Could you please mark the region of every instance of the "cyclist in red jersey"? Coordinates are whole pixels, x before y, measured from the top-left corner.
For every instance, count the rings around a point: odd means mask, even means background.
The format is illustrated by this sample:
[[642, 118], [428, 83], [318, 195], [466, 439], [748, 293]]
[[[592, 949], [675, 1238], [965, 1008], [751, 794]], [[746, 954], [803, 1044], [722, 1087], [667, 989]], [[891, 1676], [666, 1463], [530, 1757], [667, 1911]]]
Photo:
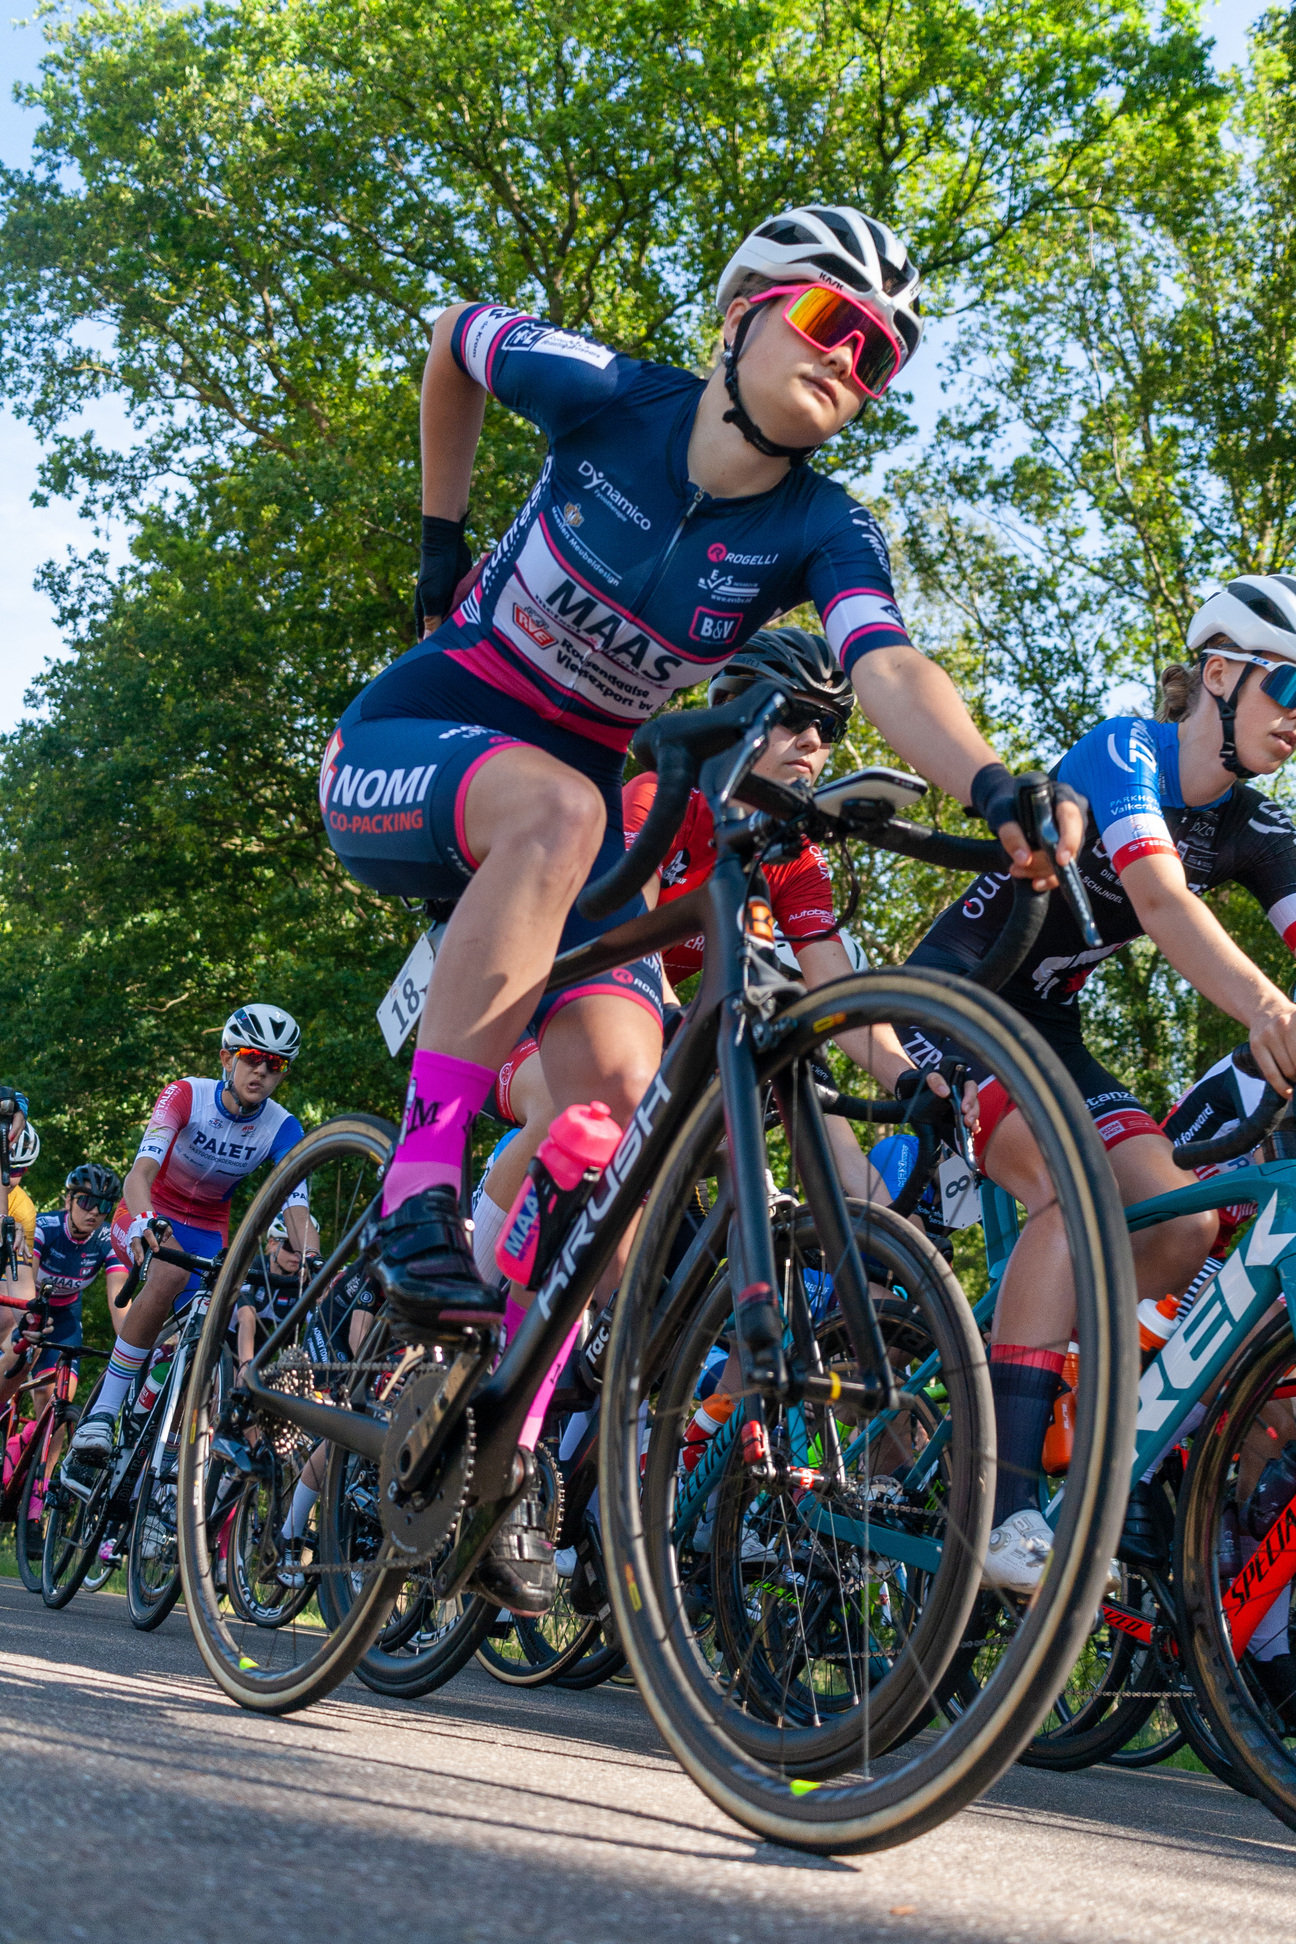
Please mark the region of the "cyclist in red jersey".
[[[805, 721], [775, 729], [755, 772], [783, 784], [815, 784], [834, 744], [844, 735], [853, 707], [852, 689], [823, 637], [795, 627], [760, 630], [709, 687], [708, 700], [714, 706], [758, 679], [781, 679], [805, 708]], [[544, 1082], [537, 1041], [529, 1036], [517, 1044], [497, 1076], [493, 1106], [500, 1118], [513, 1121], [522, 1131], [499, 1155], [474, 1212], [474, 1256], [483, 1275], [494, 1276], [493, 1246], [528, 1165], [556, 1110]], [[793, 952], [808, 988], [847, 976], [854, 968], [835, 921], [833, 888], [824, 854], [806, 838], [795, 858], [763, 867], [779, 934]], [[661, 870], [644, 890], [649, 907], [676, 900], [705, 882], [716, 862], [713, 821], [703, 793], [695, 791]], [[893, 1031], [886, 1026], [844, 1034], [839, 1043], [848, 1057], [894, 1092], [899, 1075], [914, 1066]], [[863, 1199], [890, 1201], [889, 1193], [863, 1154], [847, 1122], [829, 1116], [828, 1129], [846, 1191]], [[663, 956], [666, 1001], [673, 1000], [673, 984], [702, 970], [704, 941], [698, 935], [673, 944]], [[642, 772], [623, 787], [624, 822], [627, 844], [644, 824], [656, 792], [657, 776]], [[969, 1127], [976, 1127], [976, 1088], [970, 1084], [964, 1110]], [[945, 1081], [933, 1073], [927, 1083], [942, 1096], [949, 1093]]]

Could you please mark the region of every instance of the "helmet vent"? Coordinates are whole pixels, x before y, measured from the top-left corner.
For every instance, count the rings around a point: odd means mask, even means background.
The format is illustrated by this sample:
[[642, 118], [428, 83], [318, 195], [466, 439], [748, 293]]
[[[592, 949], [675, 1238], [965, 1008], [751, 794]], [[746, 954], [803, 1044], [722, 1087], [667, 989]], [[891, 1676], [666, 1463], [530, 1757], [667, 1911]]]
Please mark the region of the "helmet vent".
[[1226, 584], [1226, 591], [1245, 605], [1262, 620], [1270, 625], [1290, 633], [1296, 634], [1291, 621], [1271, 598], [1244, 580], [1235, 580]]
[[819, 240], [812, 232], [803, 226], [792, 222], [780, 220], [765, 226], [757, 233], [768, 240], [779, 245], [793, 245], [812, 244]]

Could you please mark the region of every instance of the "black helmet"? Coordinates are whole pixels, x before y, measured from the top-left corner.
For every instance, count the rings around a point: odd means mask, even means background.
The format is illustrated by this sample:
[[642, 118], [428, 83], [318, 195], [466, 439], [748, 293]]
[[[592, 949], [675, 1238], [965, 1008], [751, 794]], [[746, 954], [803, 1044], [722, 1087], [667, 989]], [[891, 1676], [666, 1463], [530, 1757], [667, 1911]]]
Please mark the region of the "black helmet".
[[837, 662], [824, 636], [793, 626], [759, 629], [737, 652], [708, 686], [708, 703], [715, 707], [760, 680], [774, 680], [798, 696], [811, 698], [838, 718], [844, 732], [855, 702], [849, 678]]
[[110, 1215], [120, 1199], [122, 1184], [117, 1174], [109, 1168], [97, 1163], [84, 1163], [73, 1169], [66, 1179], [65, 1189], [74, 1193], [80, 1193], [97, 1202], [102, 1214]]

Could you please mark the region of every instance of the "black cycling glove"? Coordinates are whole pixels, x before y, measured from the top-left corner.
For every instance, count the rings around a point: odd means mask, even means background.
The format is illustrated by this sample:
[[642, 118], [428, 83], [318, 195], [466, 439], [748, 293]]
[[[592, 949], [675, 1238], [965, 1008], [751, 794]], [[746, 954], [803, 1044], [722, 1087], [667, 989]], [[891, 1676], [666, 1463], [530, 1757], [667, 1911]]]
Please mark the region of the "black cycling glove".
[[1039, 836], [1031, 798], [1041, 788], [1047, 789], [1052, 806], [1065, 802], [1076, 803], [1084, 817], [1088, 812], [1088, 800], [1069, 785], [1033, 771], [1015, 777], [1004, 765], [996, 762], [984, 766], [975, 776], [971, 788], [971, 810], [982, 818], [996, 836], [1004, 822], [1017, 821], [1032, 847], [1038, 846]]
[[424, 514], [422, 518], [422, 535], [419, 570], [414, 606], [417, 641], [422, 639], [425, 621], [430, 618], [443, 619], [448, 612], [455, 588], [472, 567], [472, 556], [465, 539], [466, 520], [454, 521]]

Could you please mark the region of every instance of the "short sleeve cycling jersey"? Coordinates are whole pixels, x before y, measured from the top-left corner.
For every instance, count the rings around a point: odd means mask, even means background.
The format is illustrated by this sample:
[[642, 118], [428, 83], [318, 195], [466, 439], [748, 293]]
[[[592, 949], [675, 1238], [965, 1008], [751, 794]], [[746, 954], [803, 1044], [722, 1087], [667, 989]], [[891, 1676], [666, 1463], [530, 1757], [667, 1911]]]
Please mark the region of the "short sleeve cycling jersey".
[[689, 372], [636, 360], [513, 309], [483, 303], [460, 315], [452, 348], [460, 368], [545, 433], [550, 448], [537, 483], [460, 606], [438, 631], [376, 678], [362, 697], [361, 717], [443, 714], [432, 677], [442, 653], [532, 715], [616, 751], [677, 691], [709, 678], [756, 628], [806, 600], [815, 602], [834, 651], [847, 669], [868, 650], [909, 642], [894, 596], [887, 545], [876, 519], [838, 484], [806, 467], [793, 468], [776, 488], [741, 499], [714, 498], [688, 480], [688, 444], [704, 382]]
[[[223, 1081], [191, 1076], [172, 1083], [158, 1096], [136, 1157], [160, 1162], [151, 1197], [156, 1213], [192, 1226], [215, 1231], [228, 1240], [230, 1199], [237, 1185], [263, 1163], [277, 1163], [304, 1135], [299, 1120], [269, 1098], [249, 1115], [234, 1115], [225, 1107]], [[285, 1206], [307, 1206], [308, 1192], [304, 1183], [288, 1196]]]
[[[765, 865], [764, 874], [769, 887], [771, 908], [780, 934], [791, 946], [837, 936], [831, 878], [822, 851], [805, 839], [798, 854], [786, 863]], [[704, 882], [715, 866], [714, 823], [703, 793], [694, 790], [678, 832], [662, 866], [659, 903], [669, 903]], [[657, 776], [645, 771], [623, 786], [623, 809], [627, 845], [645, 822], [656, 792]], [[675, 943], [663, 957], [664, 970], [674, 982], [702, 969], [704, 940], [699, 936]]]
[[[1086, 839], [1078, 861], [1103, 943], [1086, 949], [1062, 893], [1054, 891], [1038, 941], [1003, 993], [1015, 1004], [1069, 1005], [1097, 964], [1143, 932], [1120, 879], [1134, 861], [1157, 854], [1179, 855], [1190, 891], [1199, 896], [1221, 884], [1236, 883], [1253, 894], [1288, 947], [1296, 952], [1296, 831], [1282, 806], [1241, 783], [1210, 804], [1185, 806], [1180, 786], [1177, 726], [1132, 717], [1108, 719], [1086, 734], [1051, 772], [1084, 794], [1090, 805]], [[1012, 898], [1008, 876], [990, 872], [941, 915], [919, 948], [920, 956], [948, 958], [966, 967], [978, 963], [1002, 928]]]
[[33, 1245], [34, 1274], [38, 1294], [47, 1298], [53, 1309], [77, 1303], [98, 1274], [113, 1257], [108, 1224], [101, 1224], [83, 1241], [71, 1235], [66, 1215], [61, 1211], [49, 1211], [36, 1217]]

